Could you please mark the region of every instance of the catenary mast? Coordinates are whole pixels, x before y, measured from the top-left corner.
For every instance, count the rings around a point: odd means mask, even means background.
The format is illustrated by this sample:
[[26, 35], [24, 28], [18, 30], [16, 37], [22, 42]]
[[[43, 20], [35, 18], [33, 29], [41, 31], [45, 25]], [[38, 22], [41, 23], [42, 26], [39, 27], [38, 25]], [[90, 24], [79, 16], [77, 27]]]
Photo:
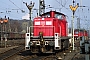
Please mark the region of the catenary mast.
[[44, 13], [45, 13], [45, 1], [43, 0], [39, 0], [39, 16]]

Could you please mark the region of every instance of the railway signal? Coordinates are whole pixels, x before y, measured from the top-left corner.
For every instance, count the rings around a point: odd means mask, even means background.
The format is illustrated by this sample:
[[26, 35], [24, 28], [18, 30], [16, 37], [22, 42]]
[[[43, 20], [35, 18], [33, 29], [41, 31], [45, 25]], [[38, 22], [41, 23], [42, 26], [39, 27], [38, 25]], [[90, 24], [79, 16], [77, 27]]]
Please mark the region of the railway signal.
[[71, 5], [69, 6], [72, 11], [75, 12], [78, 7], [78, 5], [74, 6]]
[[75, 50], [74, 47], [74, 16], [75, 12], [78, 7], [78, 5], [74, 6], [75, 1], [73, 0], [73, 6], [71, 5], [69, 6], [73, 13], [72, 22], [72, 32], [73, 44], [73, 50]]
[[[35, 3], [31, 1], [29, 5], [28, 4], [24, 2], [22, 3], [25, 3], [28, 9], [29, 9], [30, 21], [30, 27], [32, 25], [31, 22], [31, 13]], [[31, 28], [30, 30], [30, 34], [32, 32]]]
[[[4, 19], [1, 18], [0, 20], [1, 26], [1, 45], [2, 47], [2, 42], [3, 38], [5, 38], [5, 47], [6, 49], [6, 44], [7, 38], [6, 31], [7, 33], [6, 29], [7, 31], [6, 26], [7, 21], [8, 23], [9, 16], [7, 20], [6, 15]], [[5, 33], [4, 37], [2, 35], [3, 30], [5, 31]], [[2, 24], [5, 24], [5, 28], [3, 29], [3, 26]]]

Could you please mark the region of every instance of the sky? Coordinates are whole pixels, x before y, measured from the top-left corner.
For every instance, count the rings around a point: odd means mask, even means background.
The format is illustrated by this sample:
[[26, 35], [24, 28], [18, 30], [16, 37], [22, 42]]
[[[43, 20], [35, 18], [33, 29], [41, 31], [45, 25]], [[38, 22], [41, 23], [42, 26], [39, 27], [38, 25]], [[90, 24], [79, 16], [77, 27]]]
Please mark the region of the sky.
[[[20, 20], [25, 19], [29, 19], [29, 11], [25, 4], [22, 2], [27, 2], [28, 5], [30, 2], [31, 1], [35, 3], [34, 7], [33, 7], [32, 11], [32, 20], [36, 15], [37, 11], [35, 10], [33, 10], [34, 9], [39, 9], [39, 0], [1, 0], [0, 3], [0, 18], [4, 18], [4, 16], [9, 17], [11, 19], [19, 19]], [[64, 13], [66, 16], [67, 14], [67, 18], [69, 25], [69, 27], [71, 27], [72, 13], [71, 9], [70, 9], [69, 5], [70, 5], [74, 4], [72, 2], [72, 0], [45, 0], [45, 5], [47, 9], [45, 10], [46, 12], [51, 10], [55, 10], [59, 12]], [[80, 23], [82, 28], [90, 28], [90, 27], [88, 27], [89, 22], [90, 18], [89, 20], [90, 12], [90, 3], [89, 5], [90, 1], [88, 0], [74, 0], [75, 2], [75, 6], [78, 2], [80, 4], [78, 5], [85, 6], [87, 7], [78, 7], [75, 13], [74, 24], [75, 22], [74, 26], [77, 27], [76, 24], [77, 26], [77, 18], [80, 18]], [[49, 5], [52, 7], [54, 8], [48, 8], [48, 4]], [[20, 11], [22, 10], [26, 12], [24, 12]]]

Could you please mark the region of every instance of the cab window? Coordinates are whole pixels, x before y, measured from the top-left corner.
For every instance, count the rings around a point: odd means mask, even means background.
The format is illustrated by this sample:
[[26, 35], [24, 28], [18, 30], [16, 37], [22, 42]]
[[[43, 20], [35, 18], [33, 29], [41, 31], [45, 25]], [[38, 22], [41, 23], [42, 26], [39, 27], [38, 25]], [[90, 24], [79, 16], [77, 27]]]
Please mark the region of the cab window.
[[46, 14], [45, 17], [50, 17], [50, 14]]
[[80, 32], [76, 31], [75, 34], [78, 34]]
[[55, 14], [55, 18], [62, 19], [63, 19], [63, 15], [57, 14]]

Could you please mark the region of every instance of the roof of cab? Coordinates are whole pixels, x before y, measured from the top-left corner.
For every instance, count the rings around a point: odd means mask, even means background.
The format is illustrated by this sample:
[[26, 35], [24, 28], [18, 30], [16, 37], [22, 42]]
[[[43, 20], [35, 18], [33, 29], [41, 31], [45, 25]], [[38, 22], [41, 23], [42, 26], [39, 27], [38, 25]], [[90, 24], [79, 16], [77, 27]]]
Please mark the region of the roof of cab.
[[65, 14], [58, 12], [54, 11], [50, 11], [45, 13], [39, 16], [42, 16], [48, 14], [51, 12], [55, 12], [56, 14], [60, 14], [64, 16], [67, 16]]

